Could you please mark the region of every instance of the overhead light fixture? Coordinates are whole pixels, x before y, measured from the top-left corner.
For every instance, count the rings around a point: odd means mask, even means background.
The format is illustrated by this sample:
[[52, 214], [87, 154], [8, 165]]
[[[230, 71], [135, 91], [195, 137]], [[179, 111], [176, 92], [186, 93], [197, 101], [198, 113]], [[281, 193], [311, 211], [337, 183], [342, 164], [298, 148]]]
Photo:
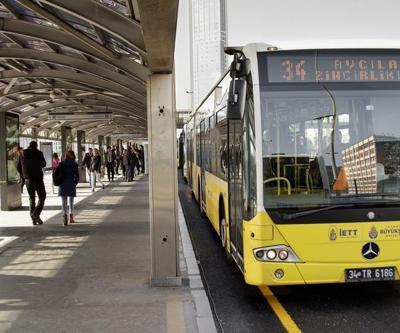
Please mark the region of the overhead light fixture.
[[89, 120], [109, 120], [113, 118], [113, 113], [108, 111], [106, 112], [48, 112], [48, 120], [82, 120], [80, 121]]

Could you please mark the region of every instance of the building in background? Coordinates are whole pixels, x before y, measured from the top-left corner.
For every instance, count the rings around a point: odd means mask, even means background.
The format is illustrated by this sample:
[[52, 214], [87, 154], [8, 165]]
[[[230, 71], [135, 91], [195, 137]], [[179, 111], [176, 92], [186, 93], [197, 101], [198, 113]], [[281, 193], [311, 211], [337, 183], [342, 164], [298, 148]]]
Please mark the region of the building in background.
[[227, 38], [226, 27], [226, 0], [190, 0], [189, 16], [191, 36], [190, 35], [191, 51], [191, 62], [192, 84], [191, 90], [192, 106], [197, 107], [198, 105], [210, 90], [212, 86], [220, 78], [226, 67], [226, 58], [224, 52]]

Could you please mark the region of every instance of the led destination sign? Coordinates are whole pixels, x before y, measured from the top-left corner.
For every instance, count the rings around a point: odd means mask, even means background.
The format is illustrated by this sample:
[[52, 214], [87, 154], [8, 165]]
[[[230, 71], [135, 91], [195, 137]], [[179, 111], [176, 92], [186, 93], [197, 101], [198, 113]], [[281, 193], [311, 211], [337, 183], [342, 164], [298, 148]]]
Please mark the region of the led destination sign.
[[297, 54], [293, 52], [284, 54], [266, 54], [266, 63], [265, 58], [260, 60], [265, 63], [260, 67], [262, 71], [265, 65], [266, 74], [260, 76], [261, 82], [276, 83], [297, 83], [302, 82], [306, 83], [319, 82], [400, 82], [400, 55], [375, 54], [371, 52], [373, 54], [318, 54]]

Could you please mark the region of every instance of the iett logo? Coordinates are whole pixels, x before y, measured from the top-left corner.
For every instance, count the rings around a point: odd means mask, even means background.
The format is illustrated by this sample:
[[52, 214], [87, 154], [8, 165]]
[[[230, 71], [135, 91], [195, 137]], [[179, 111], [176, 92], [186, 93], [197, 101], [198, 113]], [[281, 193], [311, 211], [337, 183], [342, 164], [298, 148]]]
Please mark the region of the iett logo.
[[329, 233], [329, 238], [332, 242], [333, 241], [337, 239], [337, 231], [336, 227], [331, 227]]

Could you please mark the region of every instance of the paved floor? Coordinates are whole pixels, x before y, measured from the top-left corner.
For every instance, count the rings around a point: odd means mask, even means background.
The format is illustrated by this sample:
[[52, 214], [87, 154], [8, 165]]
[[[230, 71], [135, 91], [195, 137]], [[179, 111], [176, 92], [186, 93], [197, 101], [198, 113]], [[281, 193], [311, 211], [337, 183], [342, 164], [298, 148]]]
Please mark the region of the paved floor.
[[[62, 226], [59, 206], [51, 208], [51, 216], [44, 216], [45, 225], [33, 227], [29, 224], [20, 227], [0, 228], [0, 332], [189, 332], [206, 331], [196, 327], [200, 317], [196, 314], [197, 303], [193, 296], [197, 292], [189, 287], [169, 288], [150, 288], [148, 283], [150, 271], [148, 199], [148, 184], [146, 175], [132, 183], [116, 182], [93, 194], [83, 189], [78, 190], [81, 196], [76, 213], [76, 224], [66, 227]], [[5, 224], [4, 214], [0, 212], [1, 225]], [[47, 203], [51, 206], [57, 204], [49, 199]], [[21, 212], [28, 215], [28, 211]]]
[[[32, 222], [28, 214], [29, 206], [29, 199], [25, 186], [22, 195], [22, 208], [17, 210], [0, 213], [0, 227], [12, 227], [31, 226]], [[58, 187], [52, 186], [52, 179], [50, 173], [46, 173], [44, 180], [47, 193], [46, 204], [41, 216], [43, 220], [48, 220], [58, 214], [60, 211], [61, 200], [58, 196]], [[77, 196], [74, 202], [78, 203], [92, 194], [91, 189], [88, 183], [80, 183], [78, 186]], [[101, 191], [101, 186], [98, 184], [96, 191]], [[103, 180], [106, 187], [109, 183]]]

